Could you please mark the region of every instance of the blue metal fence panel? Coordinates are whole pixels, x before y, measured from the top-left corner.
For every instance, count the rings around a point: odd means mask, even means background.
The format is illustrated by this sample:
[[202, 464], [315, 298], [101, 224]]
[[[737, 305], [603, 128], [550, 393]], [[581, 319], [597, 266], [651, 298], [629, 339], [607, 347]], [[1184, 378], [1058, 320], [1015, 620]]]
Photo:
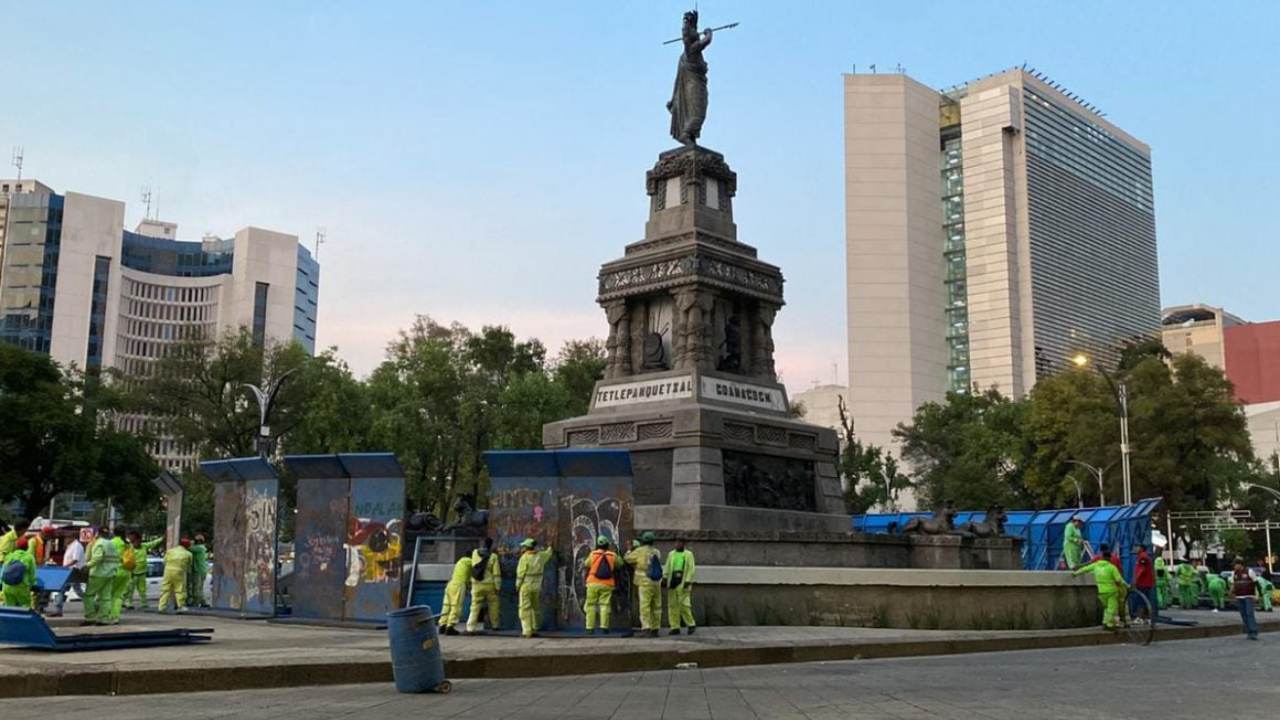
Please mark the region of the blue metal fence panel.
[[[1067, 523], [1077, 515], [1084, 520], [1083, 537], [1096, 552], [1104, 543], [1120, 550], [1122, 564], [1126, 577], [1132, 579], [1137, 545], [1151, 546], [1151, 516], [1162, 500], [1151, 497], [1127, 506], [1111, 506], [1098, 508], [1006, 511], [1005, 535], [1023, 538], [1022, 555], [1024, 570], [1057, 570], [1061, 563], [1063, 538]], [[933, 513], [884, 513], [853, 516], [852, 523], [853, 531], [877, 534], [900, 533], [911, 518], [931, 518]], [[968, 521], [983, 522], [987, 513], [980, 511], [965, 511], [957, 514], [955, 521], [958, 526]]]

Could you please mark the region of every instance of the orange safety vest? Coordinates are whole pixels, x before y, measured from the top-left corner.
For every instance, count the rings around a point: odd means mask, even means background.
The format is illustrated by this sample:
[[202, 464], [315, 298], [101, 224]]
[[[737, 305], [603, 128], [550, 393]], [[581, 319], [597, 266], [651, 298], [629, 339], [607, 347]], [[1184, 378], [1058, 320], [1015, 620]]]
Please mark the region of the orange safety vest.
[[[592, 559], [587, 579], [588, 584], [614, 587], [617, 570], [617, 555], [611, 551], [594, 550], [592, 554]], [[609, 567], [612, 572], [610, 577], [606, 579], [597, 578], [597, 571], [601, 563], [608, 557]]]

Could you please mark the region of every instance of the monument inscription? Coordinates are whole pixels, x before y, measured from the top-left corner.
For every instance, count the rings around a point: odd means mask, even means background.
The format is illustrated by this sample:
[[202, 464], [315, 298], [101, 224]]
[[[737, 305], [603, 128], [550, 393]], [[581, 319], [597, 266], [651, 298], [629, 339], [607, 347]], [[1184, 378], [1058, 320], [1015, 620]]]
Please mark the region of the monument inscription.
[[613, 407], [693, 397], [694, 384], [691, 376], [686, 376], [638, 381], [599, 387], [596, 390], [593, 403], [594, 408]]

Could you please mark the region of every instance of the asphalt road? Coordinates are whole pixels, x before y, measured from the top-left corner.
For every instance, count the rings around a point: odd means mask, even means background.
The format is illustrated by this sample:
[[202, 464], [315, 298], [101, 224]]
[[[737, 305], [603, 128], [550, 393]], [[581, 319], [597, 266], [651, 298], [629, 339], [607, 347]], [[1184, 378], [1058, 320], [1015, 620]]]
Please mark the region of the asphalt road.
[[309, 720], [355, 717], [427, 718], [653, 720], [768, 718], [772, 719], [845, 720], [851, 718], [1201, 718], [1205, 717], [1272, 718], [1280, 707], [1280, 688], [1275, 681], [1280, 663], [1280, 636], [1249, 643], [1241, 637], [1159, 643], [1148, 647], [1116, 646], [917, 658], [511, 680], [458, 680], [451, 695], [398, 695], [389, 684], [152, 696], [43, 698], [0, 702], [0, 717], [35, 716], [57, 718], [225, 718]]

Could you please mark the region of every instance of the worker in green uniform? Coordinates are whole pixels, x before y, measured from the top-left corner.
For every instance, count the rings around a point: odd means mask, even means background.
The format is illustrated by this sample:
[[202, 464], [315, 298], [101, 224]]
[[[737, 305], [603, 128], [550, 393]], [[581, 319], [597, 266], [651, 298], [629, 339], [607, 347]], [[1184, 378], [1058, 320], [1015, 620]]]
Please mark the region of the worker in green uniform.
[[111, 541], [115, 548], [120, 559], [111, 589], [112, 596], [110, 606], [110, 614], [107, 622], [118, 625], [123, 607], [124, 597], [132, 581], [132, 575], [138, 559], [132, 548], [125, 538], [125, 532], [122, 528], [119, 532], [114, 532]]
[[1227, 591], [1227, 583], [1225, 579], [1216, 574], [1208, 574], [1207, 581], [1208, 594], [1212, 603], [1214, 612], [1220, 612], [1225, 606]]
[[16, 541], [19, 535], [16, 528], [0, 522], [0, 528], [4, 531], [0, 536], [0, 558], [16, 549]]
[[619, 558], [610, 548], [611, 542], [607, 536], [601, 535], [597, 537], [596, 548], [583, 560], [583, 567], [586, 571], [585, 589], [586, 595], [584, 607], [585, 628], [589, 634], [595, 634], [598, 618], [600, 630], [607, 634], [611, 627], [611, 605], [613, 592], [616, 585], [616, 576], [619, 570]]
[[1255, 580], [1255, 584], [1257, 589], [1258, 603], [1259, 608], [1265, 612], [1271, 612], [1273, 607], [1273, 602], [1272, 593], [1274, 589], [1274, 585], [1270, 580], [1260, 574]]
[[187, 577], [192, 564], [192, 555], [189, 550], [192, 543], [189, 538], [184, 537], [180, 541], [179, 545], [168, 549], [164, 556], [164, 573], [162, 578], [161, 593], [158, 602], [158, 612], [169, 614], [169, 600], [173, 600], [177, 613], [185, 612], [187, 608], [187, 597], [186, 593]]
[[1108, 560], [1105, 550], [1099, 558], [1073, 571], [1074, 577], [1087, 573], [1092, 573], [1096, 584], [1100, 604], [1103, 606], [1103, 627], [1108, 630], [1115, 630], [1119, 619], [1120, 607], [1128, 588], [1119, 570]]
[[208, 550], [205, 535], [197, 533], [190, 548], [190, 552], [192, 556], [192, 564], [188, 584], [188, 605], [195, 607], [208, 607], [204, 592], [204, 585], [209, 571], [208, 558]]
[[501, 624], [500, 607], [501, 569], [499, 555], [493, 551], [494, 538], [486, 537], [483, 546], [474, 551], [471, 556], [472, 565], [470, 582], [471, 594], [471, 607], [467, 623], [467, 631], [471, 633], [478, 632], [481, 627], [480, 621], [482, 612], [487, 612], [488, 624], [491, 630], [498, 630]]
[[1080, 566], [1084, 547], [1084, 540], [1082, 535], [1083, 519], [1074, 515], [1064, 529], [1062, 552], [1067, 569], [1073, 571]]
[[637, 587], [639, 599], [639, 612], [642, 630], [651, 637], [657, 637], [661, 626], [661, 583], [663, 576], [660, 551], [654, 547], [655, 537], [651, 531], [646, 531], [639, 537], [639, 545], [625, 555], [625, 562], [634, 569], [634, 583]]
[[114, 599], [113, 588], [120, 562], [119, 551], [111, 539], [111, 529], [101, 528], [89, 547], [86, 565], [89, 576], [84, 595], [84, 625], [102, 625], [110, 622]]
[[1164, 609], [1168, 607], [1171, 601], [1170, 582], [1170, 575], [1162, 557], [1157, 555], [1154, 564], [1156, 575], [1157, 600], [1159, 609]]
[[1179, 595], [1179, 605], [1184, 610], [1199, 607], [1198, 574], [1194, 566], [1189, 563], [1183, 563], [1176, 566], [1176, 573]]
[[522, 552], [517, 565], [516, 586], [519, 599], [519, 614], [522, 630], [522, 636], [527, 638], [536, 636], [540, 621], [540, 598], [543, 582], [543, 574], [546, 564], [551, 557], [553, 550], [549, 547], [540, 551], [536, 551], [536, 539], [526, 538], [521, 544]]
[[15, 548], [3, 557], [3, 592], [4, 606], [29, 610], [33, 607], [31, 588], [35, 581], [36, 573], [36, 565], [34, 557], [29, 549], [29, 542], [27, 536], [20, 536], [15, 541]]
[[[158, 538], [144, 543], [140, 532], [134, 531], [128, 534], [129, 548], [132, 552], [134, 559], [131, 570], [131, 578], [123, 595], [123, 608], [131, 611], [136, 607], [143, 610], [148, 610], [147, 586], [146, 582], [147, 572], [147, 556], [154, 548], [163, 543], [163, 538]], [[127, 566], [126, 558], [122, 555], [122, 565]], [[135, 594], [138, 599], [135, 606]]]
[[687, 549], [684, 538], [676, 538], [674, 549], [667, 556], [664, 568], [663, 583], [667, 589], [668, 620], [671, 635], [679, 635], [682, 623], [688, 630], [688, 634], [694, 634], [696, 625], [692, 611], [691, 597], [696, 567], [693, 553]]
[[472, 573], [472, 555], [467, 555], [456, 561], [450, 579], [446, 585], [441, 609], [440, 628], [442, 633], [448, 635], [455, 635], [459, 634], [455, 627], [460, 621], [467, 585]]

